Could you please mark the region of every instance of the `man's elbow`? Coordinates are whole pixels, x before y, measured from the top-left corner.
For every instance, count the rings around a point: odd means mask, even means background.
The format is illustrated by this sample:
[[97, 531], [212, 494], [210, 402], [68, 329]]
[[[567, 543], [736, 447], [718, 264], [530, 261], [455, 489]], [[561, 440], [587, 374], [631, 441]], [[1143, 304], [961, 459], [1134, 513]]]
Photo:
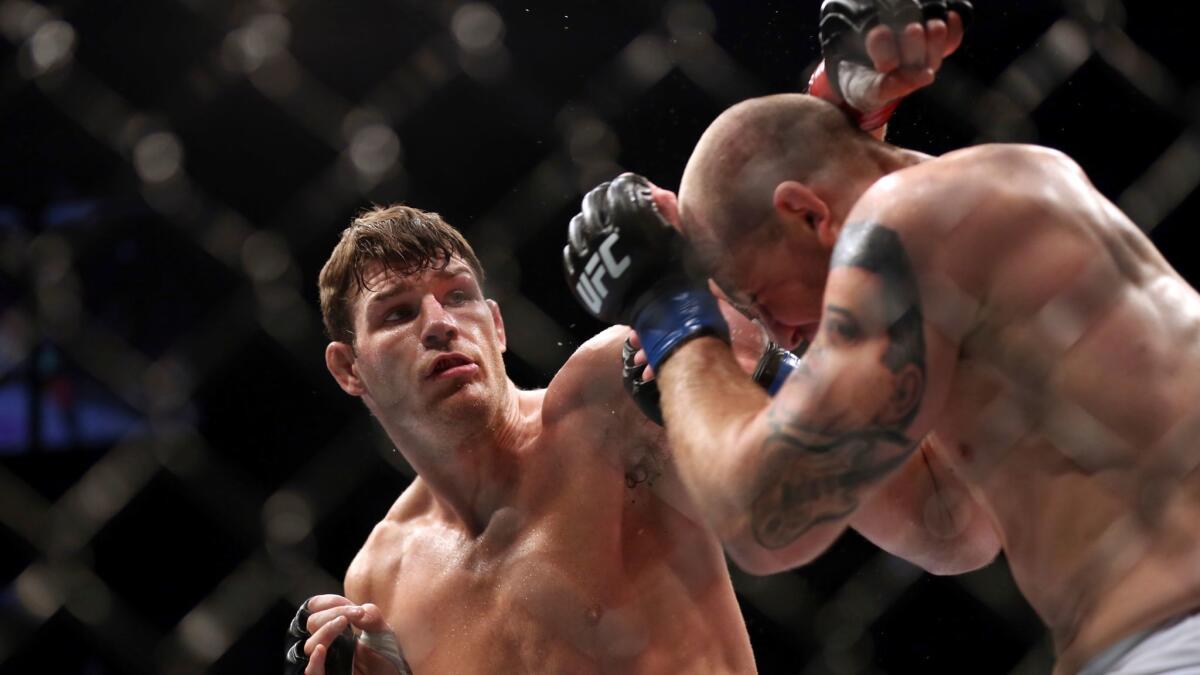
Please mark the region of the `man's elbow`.
[[1001, 543], [993, 528], [982, 523], [965, 531], [955, 538], [942, 541], [939, 545], [931, 547], [925, 556], [917, 564], [931, 574], [941, 576], [957, 575], [975, 571], [992, 563], [1001, 552]]

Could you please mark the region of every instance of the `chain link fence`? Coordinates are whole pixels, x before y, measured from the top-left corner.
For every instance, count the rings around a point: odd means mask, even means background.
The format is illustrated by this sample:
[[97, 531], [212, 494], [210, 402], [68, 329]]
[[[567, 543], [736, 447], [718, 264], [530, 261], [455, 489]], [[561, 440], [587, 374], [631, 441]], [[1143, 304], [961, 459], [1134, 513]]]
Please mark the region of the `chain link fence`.
[[[15, 673], [276, 673], [287, 620], [304, 597], [336, 590], [349, 559], [413, 474], [358, 403], [339, 391], [324, 368], [315, 274], [353, 212], [369, 204], [399, 201], [440, 212], [475, 243], [509, 327], [509, 373], [520, 386], [543, 386], [576, 345], [598, 329], [569, 299], [558, 264], [566, 224], [584, 190], [628, 168], [675, 186], [694, 139], [720, 110], [748, 96], [801, 89], [816, 61], [816, 1], [739, 3], [732, 0], [528, 2], [249, 0], [129, 0], [118, 3], [0, 0], [0, 537], [0, 671]], [[1184, 35], [1186, 3], [1123, 3], [1116, 0], [979, 1], [977, 23], [934, 87], [908, 100], [891, 127], [891, 141], [932, 153], [986, 141], [1040, 142], [1070, 153], [1192, 281], [1200, 271], [1187, 243], [1200, 167], [1196, 61]], [[1041, 625], [1015, 589], [1003, 561], [961, 577], [935, 579], [849, 535], [806, 569], [761, 579], [732, 571], [762, 673], [1045, 673], [1052, 651]]]

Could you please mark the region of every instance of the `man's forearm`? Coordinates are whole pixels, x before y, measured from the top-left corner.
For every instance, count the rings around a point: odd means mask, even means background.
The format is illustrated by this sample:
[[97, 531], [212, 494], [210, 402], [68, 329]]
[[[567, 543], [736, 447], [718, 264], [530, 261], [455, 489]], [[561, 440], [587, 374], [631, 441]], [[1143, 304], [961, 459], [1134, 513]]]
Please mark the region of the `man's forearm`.
[[769, 399], [763, 390], [738, 365], [728, 345], [715, 338], [697, 338], [681, 346], [664, 364], [658, 376], [667, 431], [674, 459], [682, 481], [711, 528], [724, 538], [746, 526], [758, 478], [758, 462], [766, 427], [764, 421]]
[[898, 431], [874, 426], [841, 428], [846, 417], [823, 401], [824, 380], [803, 363], [789, 381], [790, 392], [771, 401], [739, 370], [727, 346], [718, 340], [699, 338], [684, 344], [664, 364], [659, 375], [669, 440], [680, 477], [709, 526], [720, 536], [739, 565], [763, 573], [803, 564], [823, 551], [846, 527], [865, 492], [905, 461], [914, 444]]

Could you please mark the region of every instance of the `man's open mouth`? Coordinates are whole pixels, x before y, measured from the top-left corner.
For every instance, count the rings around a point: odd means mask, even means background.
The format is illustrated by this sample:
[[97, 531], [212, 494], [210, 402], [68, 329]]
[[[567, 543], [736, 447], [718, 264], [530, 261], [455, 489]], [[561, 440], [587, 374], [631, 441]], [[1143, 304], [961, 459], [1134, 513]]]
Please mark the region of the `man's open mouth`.
[[465, 366], [475, 366], [474, 362], [464, 355], [455, 353], [438, 356], [431, 366], [426, 376], [432, 378]]

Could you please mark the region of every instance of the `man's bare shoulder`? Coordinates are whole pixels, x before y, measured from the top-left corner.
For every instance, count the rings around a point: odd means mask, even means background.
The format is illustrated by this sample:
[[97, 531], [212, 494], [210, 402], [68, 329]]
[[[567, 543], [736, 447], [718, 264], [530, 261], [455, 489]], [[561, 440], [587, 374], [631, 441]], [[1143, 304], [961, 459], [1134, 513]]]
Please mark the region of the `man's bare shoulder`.
[[887, 175], [871, 186], [851, 209], [846, 224], [881, 225], [898, 232], [913, 263], [922, 270], [937, 269], [951, 274], [965, 287], [980, 289], [992, 275], [994, 264], [1008, 253], [1017, 253], [1036, 239], [1067, 234], [1078, 239], [1078, 227], [1068, 233], [1062, 226], [1087, 220], [1095, 206], [1097, 193], [1077, 164], [1061, 152], [1034, 145], [990, 144], [955, 151]]
[[543, 415], [544, 420], [551, 421], [583, 408], [600, 404], [628, 406], [621, 382], [621, 348], [630, 331], [627, 326], [612, 326], [591, 338], [579, 347], [565, 363], [548, 386], [544, 402]]
[[408, 542], [419, 532], [423, 520], [429, 516], [434, 505], [432, 492], [418, 476], [399, 497], [382, 520], [375, 525], [364, 544], [350, 564], [345, 577], [346, 596], [357, 602], [374, 596], [371, 591], [373, 581], [377, 579], [395, 579]]
[[1064, 206], [1056, 188], [1076, 189], [1089, 185], [1085, 175], [1076, 163], [1061, 152], [1040, 146], [1023, 144], [985, 144], [951, 152], [890, 174], [873, 184], [856, 203], [850, 214], [850, 220], [887, 221], [892, 227], [914, 234], [925, 232], [941, 236], [964, 221], [978, 222], [994, 217], [1011, 221], [1011, 210], [1024, 207], [1053, 210]]

